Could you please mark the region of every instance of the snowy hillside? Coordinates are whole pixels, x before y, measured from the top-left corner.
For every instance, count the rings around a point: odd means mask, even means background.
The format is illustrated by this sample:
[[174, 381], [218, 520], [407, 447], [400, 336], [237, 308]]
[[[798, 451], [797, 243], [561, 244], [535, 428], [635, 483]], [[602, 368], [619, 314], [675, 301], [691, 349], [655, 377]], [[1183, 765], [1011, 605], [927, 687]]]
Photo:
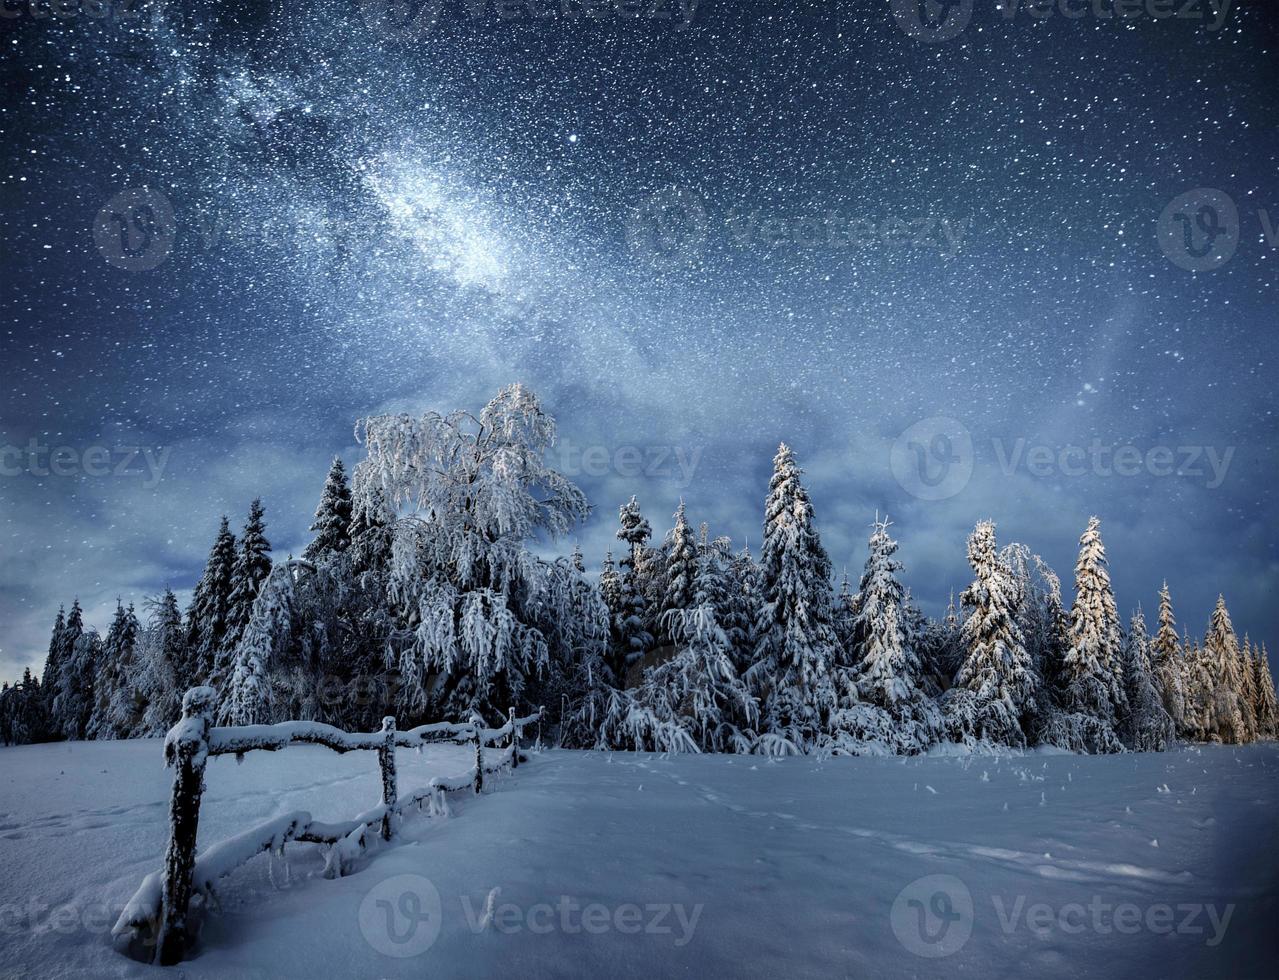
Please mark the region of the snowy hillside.
[[[289, 844], [286, 866], [262, 855], [227, 879], [193, 958], [168, 975], [191, 977], [760, 976], [1071, 976], [1258, 977], [1272, 975], [1279, 907], [1279, 747], [1267, 744], [1097, 757], [1054, 755], [835, 759], [544, 752], [478, 797], [458, 794], [451, 818], [407, 815], [398, 844], [374, 850], [354, 875], [326, 881], [319, 846]], [[112, 951], [109, 927], [142, 877], [160, 863], [170, 782], [156, 741], [41, 744], [0, 751], [0, 977], [163, 976]], [[339, 757], [319, 747], [211, 762], [201, 820], [202, 846], [287, 810], [306, 808], [320, 819], [346, 818], [378, 798], [378, 771], [364, 752]], [[471, 761], [464, 746], [399, 753], [400, 778], [413, 783], [464, 771]]]

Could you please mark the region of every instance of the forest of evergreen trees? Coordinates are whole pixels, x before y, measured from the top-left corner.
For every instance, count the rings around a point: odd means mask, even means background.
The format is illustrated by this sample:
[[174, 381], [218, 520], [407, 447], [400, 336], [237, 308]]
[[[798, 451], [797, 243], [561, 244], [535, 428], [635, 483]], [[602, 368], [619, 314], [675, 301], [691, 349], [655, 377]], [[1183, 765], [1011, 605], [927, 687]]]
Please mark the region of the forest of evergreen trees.
[[1117, 611], [1098, 519], [1092, 517], [1080, 538], [1073, 604], [1066, 608], [1057, 574], [1021, 543], [997, 544], [995, 524], [981, 521], [967, 540], [972, 580], [940, 621], [924, 617], [904, 586], [889, 521], [875, 520], [860, 582], [836, 589], [796, 458], [784, 444], [774, 458], [758, 557], [691, 524], [682, 503], [660, 542], [634, 497], [620, 508], [617, 555], [607, 554], [598, 577], [587, 573], [580, 552], [548, 562], [529, 550], [535, 540], [562, 537], [589, 514], [583, 492], [545, 462], [556, 428], [528, 388], [506, 387], [481, 412], [369, 417], [356, 428], [367, 455], [349, 479], [340, 459], [332, 463], [311, 529], [316, 536], [300, 558], [272, 564], [263, 507], [255, 499], [238, 538], [224, 516], [185, 614], [170, 589], [136, 608], [119, 604], [104, 636], [85, 623], [78, 600], [57, 613], [42, 678], [30, 674], [0, 692], [0, 742], [159, 736], [177, 719], [184, 690], [205, 683], [219, 691], [219, 721], [231, 725], [306, 718], [369, 731], [393, 713], [403, 726], [540, 705], [561, 744], [572, 747], [763, 753], [918, 753], [936, 744], [1050, 746], [1081, 752], [1166, 749], [1178, 740], [1241, 743], [1276, 735], [1276, 695], [1265, 649], [1238, 637], [1220, 597], [1201, 642], [1179, 632], [1168, 587], [1161, 588], [1153, 636], [1139, 607], [1124, 627]]

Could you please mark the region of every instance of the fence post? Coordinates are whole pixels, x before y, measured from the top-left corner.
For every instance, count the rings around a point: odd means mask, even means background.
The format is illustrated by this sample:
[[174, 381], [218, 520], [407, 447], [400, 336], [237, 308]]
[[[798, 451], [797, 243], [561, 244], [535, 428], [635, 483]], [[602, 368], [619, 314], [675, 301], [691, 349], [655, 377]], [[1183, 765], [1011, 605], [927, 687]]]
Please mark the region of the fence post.
[[384, 841], [390, 841], [394, 833], [394, 814], [397, 798], [397, 783], [395, 751], [396, 719], [392, 716], [383, 717], [382, 728], [383, 741], [377, 750], [381, 773], [382, 787], [382, 802], [388, 808], [382, 819], [381, 835]]
[[481, 794], [483, 787], [483, 764], [482, 741], [480, 731], [480, 722], [473, 720], [473, 735], [475, 746], [475, 772], [474, 793]]
[[208, 735], [216, 694], [211, 687], [196, 687], [187, 691], [183, 698], [182, 718], [167, 734], [164, 748], [166, 764], [175, 768], [170, 807], [170, 836], [164, 860], [161, 917], [156, 936], [156, 960], [162, 965], [173, 965], [181, 961], [188, 937], [187, 918], [191, 894], [204, 770], [207, 761]]
[[519, 756], [518, 733], [516, 725], [516, 720], [515, 709], [512, 705], [509, 709], [508, 717], [511, 728], [509, 739], [509, 745], [512, 749], [512, 769], [518, 768]]

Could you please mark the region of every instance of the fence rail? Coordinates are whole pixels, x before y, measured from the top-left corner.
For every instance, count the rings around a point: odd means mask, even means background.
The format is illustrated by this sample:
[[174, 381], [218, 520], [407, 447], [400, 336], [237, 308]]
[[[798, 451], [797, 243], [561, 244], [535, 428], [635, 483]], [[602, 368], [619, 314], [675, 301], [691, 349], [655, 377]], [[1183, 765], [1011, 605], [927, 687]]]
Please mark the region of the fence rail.
[[[147, 875], [124, 909], [112, 931], [135, 957], [168, 966], [180, 962], [188, 944], [190, 900], [193, 894], [209, 895], [215, 882], [263, 851], [281, 851], [289, 840], [329, 845], [324, 875], [339, 877], [365, 846], [365, 835], [375, 828], [384, 842], [394, 839], [403, 811], [429, 802], [432, 815], [447, 813], [446, 793], [470, 789], [481, 793], [485, 775], [520, 765], [519, 742], [524, 728], [540, 720], [542, 711], [519, 719], [511, 708], [506, 723], [498, 728], [483, 728], [476, 719], [470, 724], [433, 723], [399, 733], [393, 717], [384, 718], [382, 730], [374, 733], [350, 733], [326, 724], [292, 721], [271, 725], [215, 727], [210, 723], [217, 694], [209, 687], [196, 687], [184, 695], [182, 719], [167, 733], [164, 748], [166, 764], [175, 769], [170, 808], [170, 836], [162, 868]], [[206, 848], [197, 857], [196, 844], [205, 765], [211, 756], [278, 750], [297, 744], [318, 744], [338, 752], [377, 751], [382, 785], [382, 802], [349, 821], [329, 823], [313, 820], [306, 810], [284, 814]], [[415, 748], [445, 742], [475, 745], [475, 764], [465, 773], [449, 778], [434, 777], [427, 786], [399, 796], [395, 762], [395, 748]], [[504, 747], [486, 759], [484, 748], [504, 742]]]

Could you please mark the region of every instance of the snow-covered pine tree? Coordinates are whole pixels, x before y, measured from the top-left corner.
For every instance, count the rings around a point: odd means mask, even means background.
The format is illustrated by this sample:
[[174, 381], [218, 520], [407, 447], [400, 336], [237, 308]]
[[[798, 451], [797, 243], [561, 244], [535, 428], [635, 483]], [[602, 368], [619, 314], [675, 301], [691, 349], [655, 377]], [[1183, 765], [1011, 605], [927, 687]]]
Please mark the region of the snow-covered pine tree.
[[624, 633], [624, 624], [629, 611], [624, 608], [622, 582], [610, 549], [606, 554], [599, 578], [600, 596], [609, 614], [610, 634], [609, 652], [605, 659], [614, 686], [623, 688], [626, 671], [629, 643]]
[[[877, 516], [868, 543], [869, 552], [861, 579], [853, 631], [861, 640], [856, 667], [852, 669], [850, 697], [832, 724], [849, 737], [842, 747], [849, 751], [859, 751], [854, 743], [872, 738], [877, 742], [884, 727], [894, 731], [894, 739], [883, 747], [899, 754], [914, 754], [925, 750], [939, 735], [940, 717], [934, 703], [919, 690], [920, 661], [916, 650], [915, 613], [910, 607], [907, 593], [897, 576], [903, 565], [894, 557], [898, 546], [888, 533], [890, 522]], [[866, 720], [870, 707], [884, 713], [887, 719]]]
[[63, 661], [66, 655], [64, 651], [63, 636], [65, 628], [65, 607], [60, 606], [52, 629], [40, 686], [43, 703], [42, 720], [49, 726], [49, 730], [32, 735], [33, 739], [49, 737], [60, 733], [60, 728], [53, 719], [56, 697], [61, 675]]
[[1211, 695], [1208, 704], [1207, 730], [1210, 738], [1230, 744], [1241, 744], [1247, 740], [1247, 730], [1240, 701], [1241, 683], [1238, 668], [1240, 660], [1237, 640], [1223, 596], [1219, 595], [1204, 643], [1204, 652], [1212, 673]]
[[618, 659], [615, 669], [618, 686], [624, 688], [631, 666], [640, 661], [653, 645], [654, 639], [646, 625], [650, 618], [646, 596], [645, 570], [649, 563], [647, 543], [651, 535], [650, 523], [642, 516], [637, 499], [633, 497], [619, 509], [619, 527], [615, 537], [626, 544], [626, 549], [621, 559], [619, 580], [621, 592], [619, 611], [614, 628], [617, 645], [625, 654]]
[[1117, 612], [1097, 517], [1091, 517], [1080, 541], [1080, 552], [1076, 567], [1076, 596], [1071, 615], [1070, 647], [1065, 654], [1063, 671], [1069, 710], [1090, 716], [1114, 730], [1126, 711], [1121, 662], [1122, 644]]
[[909, 698], [914, 689], [919, 666], [918, 659], [904, 628], [902, 613], [904, 589], [897, 576], [903, 565], [894, 556], [898, 546], [888, 533], [890, 522], [877, 516], [868, 543], [868, 555], [859, 587], [860, 607], [855, 620], [855, 631], [862, 639], [856, 662], [856, 686], [860, 699], [889, 710]]
[[1006, 564], [998, 554], [994, 522], [980, 521], [968, 539], [968, 558], [976, 578], [961, 595], [961, 603], [969, 612], [961, 630], [967, 656], [956, 677], [954, 687], [945, 694], [942, 703], [949, 737], [958, 741], [982, 740], [997, 744], [1020, 746], [1027, 744], [1027, 730], [1035, 713], [1038, 681], [1017, 622], [1017, 586]]
[[103, 643], [101, 665], [95, 690], [95, 704], [87, 734], [89, 738], [100, 739], [126, 738], [139, 723], [144, 705], [137, 690], [138, 673], [137, 648], [140, 627], [132, 605], [126, 610], [118, 598], [116, 611]]
[[799, 479], [802, 473], [790, 448], [783, 443], [775, 456], [766, 504], [760, 563], [762, 605], [756, 627], [757, 644], [754, 662], [746, 677], [763, 707], [761, 750], [767, 753], [805, 751], [824, 735], [829, 714], [835, 705], [836, 694], [832, 672], [838, 647], [833, 628], [833, 591], [831, 585], [831, 564], [818, 535], [808, 494]]
[[729, 752], [749, 752], [755, 744], [759, 714], [757, 703], [732, 663], [730, 642], [717, 620], [716, 606], [722, 599], [724, 572], [722, 551], [708, 545], [695, 567], [691, 605], [668, 611], [666, 628], [677, 644], [676, 656], [648, 670], [636, 699], [659, 719], [682, 727], [702, 751]]
[[1186, 726], [1189, 736], [1198, 741], [1205, 741], [1209, 738], [1211, 726], [1211, 705], [1215, 688], [1214, 671], [1206, 651], [1196, 641], [1192, 641], [1188, 633], [1184, 634], [1182, 646], [1184, 671], [1183, 684], [1185, 703]]
[[[251, 503], [247, 520], [239, 540], [239, 547], [232, 573], [232, 586], [228, 607], [228, 627], [222, 648], [228, 649], [236, 644], [252, 613], [253, 606], [259, 591], [271, 571], [270, 545], [265, 535], [264, 509], [260, 499], [256, 497]], [[227, 678], [224, 671], [215, 670], [214, 681], [224, 684]]]
[[24, 669], [21, 681], [6, 690], [0, 698], [0, 743], [14, 745], [31, 743], [48, 737], [44, 698], [40, 683], [32, 674], [29, 667]]
[[1172, 720], [1178, 737], [1183, 737], [1187, 734], [1184, 683], [1184, 666], [1182, 662], [1181, 649], [1176, 629], [1176, 622], [1168, 585], [1165, 579], [1160, 589], [1159, 600], [1158, 630], [1152, 645], [1152, 663], [1154, 680], [1166, 712]]
[[755, 627], [759, 617], [760, 606], [759, 571], [747, 545], [730, 560], [728, 593], [729, 611], [722, 625], [732, 647], [732, 656], [735, 668], [742, 675], [752, 665], [756, 644]]
[[188, 634], [187, 643], [190, 662], [187, 680], [192, 687], [201, 684], [213, 673], [215, 659], [226, 638], [236, 556], [236, 539], [230, 528], [228, 519], [224, 514], [201, 576], [195, 587], [187, 613]]
[[270, 674], [276, 658], [289, 642], [293, 628], [295, 577], [292, 563], [286, 562], [274, 566], [256, 596], [250, 618], [242, 632], [234, 652], [234, 667], [221, 695], [218, 711], [219, 722], [228, 725], [245, 725], [269, 723], [273, 720], [274, 691]]
[[1245, 633], [1244, 641], [1239, 647], [1239, 656], [1236, 669], [1240, 679], [1239, 694], [1239, 702], [1244, 721], [1245, 740], [1249, 742], [1255, 741], [1258, 736], [1258, 723], [1256, 713], [1257, 697], [1256, 680], [1253, 665], [1253, 658], [1250, 637]]
[[1123, 727], [1124, 743], [1131, 749], [1138, 751], [1162, 751], [1171, 746], [1175, 736], [1173, 721], [1165, 709], [1154, 682], [1149, 638], [1142, 610], [1138, 607], [1131, 620], [1124, 648], [1124, 673], [1128, 710]]
[[82, 607], [76, 597], [62, 627], [53, 640], [56, 647], [51, 656], [58, 666], [52, 689], [52, 706], [49, 713], [49, 721], [55, 733], [64, 738], [72, 739], [80, 737], [79, 725], [85, 699], [88, 695], [83, 686], [85, 679], [91, 682], [92, 674], [87, 679], [81, 675], [81, 668], [88, 665], [77, 663], [76, 646], [84, 631]]
[[167, 587], [161, 598], [147, 600], [152, 612], [139, 649], [142, 668], [139, 687], [146, 706], [138, 729], [131, 733], [133, 737], [162, 735], [179, 719], [182, 696], [187, 688], [186, 679], [180, 673], [187, 662], [186, 635], [176, 597]]
[[846, 568], [842, 574], [839, 589], [834, 601], [832, 626], [837, 639], [839, 652], [838, 663], [842, 666], [851, 668], [856, 665], [858, 645], [856, 635], [857, 607], [858, 595], [852, 591], [849, 577]]
[[502, 389], [477, 417], [467, 412], [377, 416], [360, 421], [355, 432], [368, 454], [355, 470], [355, 494], [360, 498], [380, 487], [392, 508], [414, 510], [395, 521], [388, 595], [405, 620], [401, 637], [396, 641], [401, 713], [409, 718], [427, 712], [457, 716], [501, 713], [521, 699], [528, 676], [545, 668], [551, 655], [545, 633], [534, 624], [572, 613], [555, 605], [573, 592], [554, 583], [560, 566], [537, 559], [525, 545], [534, 536], [559, 537], [589, 514], [585, 497], [573, 483], [547, 465], [545, 454], [555, 441], [555, 424], [529, 389], [517, 384]]
[[342, 459], [335, 456], [328, 473], [319, 503], [315, 512], [315, 518], [309, 529], [317, 535], [302, 553], [306, 561], [317, 562], [329, 556], [343, 552], [350, 545], [353, 514], [352, 497]]
[[1260, 648], [1255, 650], [1254, 663], [1255, 684], [1257, 691], [1257, 717], [1259, 738], [1274, 738], [1279, 732], [1279, 706], [1277, 702], [1275, 685], [1270, 668], [1267, 651], [1263, 643]]
[[659, 625], [662, 638], [674, 641], [674, 636], [666, 626], [679, 621], [671, 616], [693, 607], [694, 601], [698, 554], [698, 544], [686, 517], [685, 505], [682, 499], [674, 515], [675, 523], [667, 538], [666, 557], [666, 586], [661, 606]]

